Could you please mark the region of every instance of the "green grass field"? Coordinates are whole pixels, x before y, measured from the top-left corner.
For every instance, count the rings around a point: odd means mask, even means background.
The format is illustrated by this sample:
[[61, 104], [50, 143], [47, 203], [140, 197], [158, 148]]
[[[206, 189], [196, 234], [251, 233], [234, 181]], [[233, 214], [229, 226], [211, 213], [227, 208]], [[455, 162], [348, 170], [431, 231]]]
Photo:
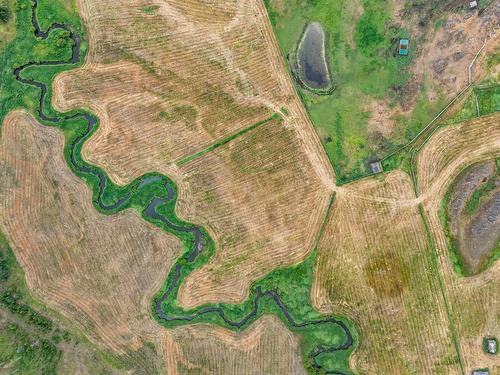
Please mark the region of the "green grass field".
[[[0, 50], [0, 123], [11, 110], [19, 108], [25, 108], [33, 112], [37, 106], [39, 93], [32, 88], [17, 82], [13, 74], [13, 69], [29, 61], [68, 59], [71, 54], [71, 42], [66, 32], [58, 31], [52, 33], [48, 39], [44, 41], [37, 40], [34, 35], [31, 24], [31, 8], [30, 1], [22, 0], [17, 0], [11, 8], [13, 12], [12, 16], [16, 25], [16, 34], [14, 39]], [[40, 17], [40, 27], [45, 30], [54, 21], [71, 23], [77, 32], [81, 33], [83, 29], [80, 22], [74, 1], [64, 0], [56, 0], [52, 1], [41, 1], [38, 7], [38, 13]], [[37, 74], [39, 79], [50, 82], [54, 73], [69, 69], [71, 66], [63, 66], [53, 69], [41, 69]], [[81, 53], [85, 54], [88, 45], [83, 40]]]
[[[283, 56], [286, 56], [296, 48], [296, 43], [305, 24], [310, 21], [319, 21], [329, 34], [332, 74], [336, 89], [331, 96], [317, 96], [297, 87], [298, 92], [316, 128], [337, 175], [338, 183], [346, 182], [369, 173], [369, 161], [379, 159], [393, 151], [410, 139], [431, 119], [443, 104], [442, 99], [430, 104], [426, 98], [426, 87], [422, 84], [415, 107], [409, 115], [395, 118], [395, 129], [390, 139], [380, 134], [369, 134], [368, 121], [371, 115], [369, 105], [372, 100], [387, 100], [390, 106], [394, 106], [405, 98], [401, 94], [410, 78], [409, 68], [418, 52], [419, 40], [412, 40], [407, 30], [396, 27], [391, 22], [389, 2], [372, 0], [354, 1], [311, 0], [307, 1], [290, 0], [283, 3], [276, 0], [265, 0], [266, 4]], [[406, 57], [396, 56], [397, 40], [401, 37], [410, 37], [410, 55]], [[358, 18], [360, 12], [364, 13]]]

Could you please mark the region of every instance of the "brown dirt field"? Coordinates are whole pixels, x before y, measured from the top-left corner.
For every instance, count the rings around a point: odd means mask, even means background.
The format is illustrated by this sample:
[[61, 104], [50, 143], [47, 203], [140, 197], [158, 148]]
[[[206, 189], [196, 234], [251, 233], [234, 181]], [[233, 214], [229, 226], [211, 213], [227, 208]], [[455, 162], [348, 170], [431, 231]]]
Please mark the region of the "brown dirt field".
[[170, 357], [169, 374], [174, 375], [191, 374], [223, 374], [234, 375], [287, 374], [306, 374], [302, 362], [298, 338], [294, 335], [274, 316], [264, 316], [242, 333], [235, 333], [221, 328], [208, 325], [197, 325], [178, 328], [172, 333], [172, 337], [178, 344], [172, 352], [172, 347], [165, 347], [163, 352]]
[[477, 161], [486, 159], [488, 155], [492, 157], [500, 154], [500, 129], [498, 125], [500, 121], [500, 112], [443, 128], [434, 134], [420, 152], [417, 161], [418, 183], [421, 194], [430, 198], [437, 194], [443, 196], [448, 184], [452, 181], [459, 171], [459, 167], [464, 167]]
[[[51, 307], [65, 315], [102, 347], [106, 347], [121, 355], [140, 349], [146, 341], [156, 342], [160, 327], [148, 316], [150, 299], [164, 281], [168, 269], [181, 250], [179, 240], [146, 223], [135, 211], [127, 211], [111, 216], [100, 215], [92, 206], [90, 192], [85, 184], [71, 173], [63, 158], [63, 137], [57, 130], [39, 125], [31, 116], [24, 112], [15, 112], [8, 115], [3, 125], [0, 149], [0, 159], [2, 175], [0, 187], [0, 201], [2, 212], [0, 219], [0, 227], [6, 235], [19, 262], [25, 272], [28, 286], [35, 296]], [[154, 359], [146, 358], [150, 369], [154, 366]]]
[[368, 374], [459, 374], [459, 365], [453, 361], [455, 355], [448, 327], [444, 304], [440, 294], [438, 280], [432, 268], [432, 259], [427, 244], [425, 229], [420, 217], [410, 178], [403, 171], [396, 171], [373, 178], [365, 179], [339, 188], [319, 246], [312, 295], [314, 304], [324, 312], [342, 313], [353, 320], [361, 336], [360, 346], [354, 354], [352, 361], [355, 371]]
[[466, 367], [466, 374], [475, 368], [489, 367], [492, 374], [498, 373], [500, 369], [497, 359], [482, 352], [481, 343], [483, 337], [487, 335], [500, 336], [500, 327], [498, 323], [500, 315], [500, 290], [498, 286], [500, 265], [498, 261], [487, 270], [475, 276], [464, 278], [457, 275], [453, 269], [449, 256], [447, 239], [440, 222], [439, 211], [443, 197], [455, 177], [465, 168], [473, 163], [489, 159], [500, 154], [500, 130], [498, 126], [500, 114], [496, 114], [457, 125], [446, 127], [433, 136], [420, 153], [418, 164], [418, 172], [425, 211], [439, 257], [440, 264], [457, 330], [462, 354]]
[[[282, 62], [265, 11], [260, 1], [242, 2], [228, 1], [210, 5], [219, 9], [207, 17], [205, 1], [152, 1], [138, 0], [117, 3], [111, 8], [106, 0], [78, 1], [81, 15], [89, 34], [90, 48], [83, 68], [61, 74], [54, 82], [54, 105], [62, 110], [83, 106], [89, 108], [100, 117], [102, 125], [97, 133], [85, 144], [83, 152], [86, 159], [104, 168], [117, 183], [125, 183], [145, 172], [154, 170], [175, 175], [172, 163], [238, 131], [266, 117], [285, 106], [289, 112], [288, 124], [297, 128], [303, 139], [303, 147], [314, 161], [313, 166], [328, 184], [333, 178], [331, 168], [320, 143], [293, 89]], [[155, 3], [159, 8], [151, 14], [142, 13], [141, 8]]]
[[276, 268], [295, 263], [303, 259], [311, 249], [328, 204], [329, 194], [314, 175], [306, 155], [298, 152], [300, 145], [293, 128], [284, 127], [280, 121], [274, 121], [246, 134], [242, 137], [204, 156], [194, 160], [180, 169], [185, 185], [178, 203], [178, 211], [185, 217], [205, 223], [216, 244], [216, 255], [205, 265], [188, 276], [179, 293], [179, 301], [183, 306], [191, 307], [208, 302], [235, 302], [243, 300], [247, 294], [250, 282], [260, 278]]
[[498, 282], [500, 271], [500, 265], [498, 261], [488, 269], [476, 276], [465, 278], [459, 277], [453, 269], [449, 257], [447, 240], [441, 225], [438, 213], [440, 201], [444, 195], [439, 195], [424, 205], [426, 213], [439, 256], [440, 264], [457, 330], [462, 354], [466, 368], [466, 373], [470, 373], [475, 368], [489, 367], [492, 374], [499, 374], [498, 359], [482, 352], [482, 338], [487, 335], [493, 335], [497, 337], [500, 335], [500, 329], [498, 322], [500, 315], [500, 292], [498, 286]]

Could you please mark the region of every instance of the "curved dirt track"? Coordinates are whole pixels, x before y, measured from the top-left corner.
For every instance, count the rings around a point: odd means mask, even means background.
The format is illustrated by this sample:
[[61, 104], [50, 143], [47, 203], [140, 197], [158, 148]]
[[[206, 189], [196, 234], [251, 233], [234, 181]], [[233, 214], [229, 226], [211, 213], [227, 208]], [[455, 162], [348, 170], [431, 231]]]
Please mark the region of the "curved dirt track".
[[80, 177], [85, 177], [94, 189], [94, 203], [101, 212], [112, 214], [129, 207], [132, 201], [140, 196], [147, 203], [142, 209], [143, 217], [160, 227], [179, 237], [190, 250], [176, 262], [168, 276], [166, 286], [154, 302], [153, 312], [158, 320], [168, 327], [172, 327], [194, 321], [203, 322], [204, 316], [217, 316], [219, 324], [229, 328], [243, 329], [256, 320], [263, 312], [260, 306], [262, 300], [267, 300], [276, 306], [279, 317], [293, 330], [305, 331], [308, 327], [323, 326], [327, 329], [331, 326], [343, 331], [343, 340], [335, 345], [324, 345], [319, 343], [316, 349], [307, 354], [316, 370], [332, 374], [344, 374], [340, 371], [325, 368], [316, 360], [324, 354], [351, 349], [354, 343], [352, 335], [345, 322], [332, 316], [313, 319], [302, 319], [294, 317], [275, 290], [263, 290], [258, 286], [252, 291], [250, 309], [241, 313], [235, 319], [234, 313], [228, 314], [223, 306], [206, 306], [186, 312], [175, 305], [179, 285], [189, 272], [204, 263], [211, 254], [205, 254], [213, 245], [211, 239], [203, 229], [191, 224], [185, 223], [176, 218], [174, 211], [177, 189], [169, 179], [159, 174], [148, 174], [135, 180], [111, 200], [109, 196], [113, 186], [107, 175], [101, 170], [83, 161], [79, 153], [83, 144], [97, 128], [97, 120], [93, 115], [83, 112], [77, 112], [69, 116], [52, 117], [45, 114], [44, 109], [45, 97], [48, 91], [46, 85], [36, 80], [23, 78], [23, 71], [32, 66], [76, 64], [80, 62], [80, 38], [69, 26], [55, 23], [50, 26], [47, 31], [42, 31], [39, 26], [36, 12], [37, 0], [32, 4], [32, 23], [37, 37], [46, 40], [52, 30], [61, 29], [68, 31], [74, 43], [71, 59], [64, 61], [40, 61], [27, 63], [14, 70], [14, 75], [19, 82], [40, 89], [38, 115], [44, 122], [55, 125], [68, 121], [80, 121], [86, 124], [81, 134], [74, 136], [67, 144], [67, 161], [74, 172]]

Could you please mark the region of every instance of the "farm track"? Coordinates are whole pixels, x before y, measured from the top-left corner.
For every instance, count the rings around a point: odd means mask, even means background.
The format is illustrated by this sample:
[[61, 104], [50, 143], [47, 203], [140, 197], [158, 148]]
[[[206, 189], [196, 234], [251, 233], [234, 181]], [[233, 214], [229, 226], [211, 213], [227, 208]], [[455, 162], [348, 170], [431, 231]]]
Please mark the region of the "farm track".
[[[98, 119], [89, 113], [79, 112], [66, 116], [61, 115], [53, 116], [45, 113], [44, 105], [48, 90], [46, 83], [30, 79], [23, 78], [22, 74], [25, 69], [36, 67], [80, 64], [81, 58], [80, 50], [81, 42], [79, 35], [67, 24], [53, 23], [45, 32], [40, 29], [37, 14], [38, 0], [33, 0], [32, 5], [32, 23], [36, 37], [43, 40], [47, 39], [53, 30], [65, 30], [74, 43], [70, 59], [54, 61], [31, 61], [13, 70], [15, 77], [20, 83], [39, 89], [40, 93], [37, 114], [42, 121], [53, 126], [60, 127], [69, 121], [85, 121], [86, 127], [82, 133], [67, 141], [67, 160], [73, 172], [86, 181], [91, 187], [94, 193], [93, 201], [99, 211], [110, 214], [129, 208], [135, 198], [147, 203], [141, 208], [143, 217], [149, 221], [179, 237], [190, 250], [176, 262], [169, 274], [166, 288], [154, 301], [153, 311], [154, 317], [168, 327], [173, 327], [191, 322], [211, 322], [214, 316], [222, 326], [234, 329], [245, 329], [265, 312], [261, 309], [262, 301], [266, 299], [276, 307], [280, 318], [292, 331], [297, 330], [304, 332], [308, 327], [323, 326], [327, 329], [339, 328], [343, 333], [344, 339], [341, 343], [331, 346], [318, 344], [315, 350], [308, 353], [314, 369], [329, 374], [345, 374], [337, 370], [324, 368], [317, 360], [322, 354], [350, 350], [354, 343], [353, 337], [346, 323], [332, 316], [327, 316], [316, 319], [298, 319], [290, 312], [276, 290], [263, 290], [258, 286], [254, 288], [251, 294], [251, 307], [249, 311], [243, 311], [238, 318], [230, 317], [223, 305], [213, 306], [203, 306], [197, 309], [186, 311], [179, 308], [176, 301], [179, 286], [193, 268], [199, 267], [205, 258], [212, 242], [205, 230], [192, 224], [182, 222], [175, 217], [174, 209], [178, 190], [171, 180], [161, 174], [153, 173], [141, 176], [121, 190], [119, 195], [112, 200], [107, 197], [110, 193], [112, 182], [104, 171], [83, 161], [80, 154], [83, 145], [96, 130], [98, 126]], [[181, 313], [166, 313], [171, 310], [180, 311]]]

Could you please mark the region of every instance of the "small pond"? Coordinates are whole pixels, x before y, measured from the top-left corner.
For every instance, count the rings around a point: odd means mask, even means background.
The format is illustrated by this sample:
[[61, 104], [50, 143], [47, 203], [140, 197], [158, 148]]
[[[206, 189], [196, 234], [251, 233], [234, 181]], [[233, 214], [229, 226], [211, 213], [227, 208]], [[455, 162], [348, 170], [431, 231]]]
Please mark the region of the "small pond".
[[331, 80], [328, 63], [326, 59], [328, 53], [327, 48], [328, 40], [328, 36], [323, 29], [320, 23], [316, 22], [311, 22], [306, 27], [303, 33], [297, 49], [296, 55], [298, 71], [298, 77], [306, 87], [318, 90], [328, 90], [331, 86]]

